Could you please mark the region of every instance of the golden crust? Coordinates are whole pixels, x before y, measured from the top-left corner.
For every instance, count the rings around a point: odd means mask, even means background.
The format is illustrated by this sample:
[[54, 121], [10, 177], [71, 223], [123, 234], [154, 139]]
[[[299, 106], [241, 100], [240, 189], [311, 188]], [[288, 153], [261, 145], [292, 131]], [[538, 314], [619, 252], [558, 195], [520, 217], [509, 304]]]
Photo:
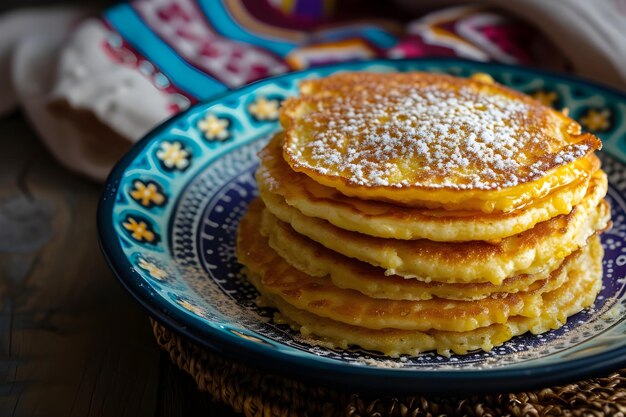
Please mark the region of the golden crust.
[[542, 310], [542, 293], [557, 289], [564, 281], [571, 269], [581, 266], [576, 254], [567, 259], [540, 285], [525, 291], [477, 300], [450, 300], [439, 298], [432, 298], [428, 300], [394, 300], [370, 298], [357, 291], [342, 289], [334, 285], [328, 276], [311, 276], [291, 266], [270, 247], [267, 240], [260, 232], [262, 204], [253, 203], [241, 223], [239, 231], [239, 260], [253, 272], [259, 274], [265, 293], [277, 295], [295, 307], [325, 317], [348, 324], [373, 329], [389, 328], [424, 331], [432, 329], [450, 331], [469, 331], [496, 323], [503, 323], [512, 316], [538, 317]]
[[[323, 219], [342, 229], [363, 233], [375, 237], [409, 240], [414, 239], [425, 239], [444, 242], [481, 240], [496, 240], [517, 234], [532, 228], [536, 224], [562, 214], [569, 213], [572, 209], [585, 195], [589, 179], [578, 181], [555, 190], [545, 197], [532, 202], [528, 206], [510, 213], [486, 213], [467, 210], [424, 209], [400, 206], [388, 203], [347, 197], [333, 188], [322, 186], [304, 174], [295, 172], [283, 159], [282, 154], [283, 134], [279, 133], [259, 154], [261, 161], [256, 177], [260, 188], [283, 197], [287, 203], [307, 216]], [[599, 167], [599, 162], [594, 155], [595, 166]], [[596, 170], [595, 176], [605, 175]]]
[[606, 177], [592, 179], [586, 196], [569, 214], [558, 216], [538, 224], [533, 228], [522, 233], [494, 242], [479, 241], [450, 243], [425, 240], [415, 240], [411, 241], [377, 238], [341, 229], [323, 220], [308, 217], [288, 205], [279, 196], [260, 190], [261, 196], [268, 210], [280, 220], [289, 224], [299, 233], [328, 248], [345, 256], [357, 259], [385, 269], [388, 275], [396, 274], [408, 278], [416, 277], [420, 279], [452, 283], [489, 282], [498, 285], [511, 276], [536, 273], [544, 269], [554, 270], [564, 257], [574, 252], [584, 245], [589, 236], [607, 227], [610, 217], [610, 207], [603, 199], [607, 189]]
[[548, 194], [554, 189], [590, 176], [589, 155], [602, 146], [594, 135], [580, 132], [580, 127], [575, 121], [523, 95], [496, 84], [436, 74], [415, 73], [393, 74], [348, 73], [305, 82], [300, 97], [287, 99], [281, 109], [281, 121], [285, 131], [284, 158], [294, 170], [305, 174], [320, 184], [335, 188], [345, 195], [421, 207], [505, 212], [512, 211]]
[[246, 266], [248, 277], [261, 293], [289, 319], [299, 326], [304, 335], [313, 334], [334, 345], [345, 348], [351, 345], [358, 345], [394, 356], [401, 354], [414, 354], [428, 350], [461, 353], [480, 348], [488, 350], [516, 335], [529, 331], [539, 333], [561, 326], [568, 316], [591, 304], [601, 285], [601, 270], [602, 248], [597, 237], [592, 238], [589, 244], [579, 255], [569, 258], [559, 271], [569, 276], [563, 285], [552, 291], [529, 295], [527, 300], [533, 300], [532, 314], [517, 315], [516, 309], [525, 310], [518, 305], [525, 294], [475, 301], [455, 301], [436, 299], [425, 301], [404, 302], [370, 299], [350, 290], [343, 290], [333, 286], [328, 278], [310, 277], [290, 266], [271, 250], [262, 236], [249, 235], [258, 229], [261, 206], [255, 203], [241, 225], [238, 238], [238, 258]]
[[[592, 305], [602, 285], [601, 259], [594, 259], [594, 263], [573, 272], [572, 279], [573, 285], [566, 285], [553, 292], [544, 295], [544, 305], [547, 309], [541, 316], [533, 318], [516, 316], [503, 323], [480, 328], [467, 332], [450, 332], [433, 330], [427, 332], [392, 329], [375, 330], [349, 325], [318, 316], [296, 308], [279, 297], [268, 295], [264, 296], [269, 304], [278, 308], [283, 320], [289, 323], [313, 343], [321, 342], [336, 348], [346, 349], [352, 346], [359, 346], [364, 349], [380, 352], [391, 357], [397, 357], [401, 355], [417, 355], [422, 352], [433, 351], [448, 357], [451, 353], [463, 355], [476, 350], [489, 351], [516, 336], [529, 332], [537, 335], [564, 325], [568, 317]], [[250, 281], [264, 294], [263, 288], [254, 274], [249, 273]]]
[[[458, 283], [426, 282], [415, 279], [406, 279], [396, 275], [386, 276], [383, 269], [371, 265], [339, 254], [328, 249], [297, 233], [287, 224], [278, 220], [275, 216], [264, 214], [261, 224], [261, 234], [267, 237], [269, 246], [290, 265], [308, 275], [319, 277], [329, 276], [335, 286], [345, 289], [352, 289], [372, 298], [399, 300], [428, 300], [435, 297], [456, 300], [476, 300], [492, 296], [505, 296], [510, 293], [534, 291], [542, 292], [551, 291], [561, 286], [568, 275], [546, 269], [531, 275], [520, 275], [505, 279], [500, 286], [489, 283]], [[256, 237], [258, 232], [250, 230], [250, 235]], [[579, 250], [570, 256], [577, 256]]]

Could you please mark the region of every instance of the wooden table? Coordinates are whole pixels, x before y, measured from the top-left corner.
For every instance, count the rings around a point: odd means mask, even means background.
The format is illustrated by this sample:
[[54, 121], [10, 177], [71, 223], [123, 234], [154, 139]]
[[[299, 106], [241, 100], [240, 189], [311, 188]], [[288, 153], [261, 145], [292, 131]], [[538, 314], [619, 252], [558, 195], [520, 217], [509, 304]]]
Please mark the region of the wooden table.
[[191, 377], [179, 371], [155, 345], [147, 316], [118, 283], [105, 263], [97, 243], [95, 214], [101, 186], [71, 173], [54, 161], [20, 114], [0, 120], [0, 354], [0, 416], [84, 417], [91, 416], [233, 416], [231, 409], [211, 403], [207, 396], [198, 392]]

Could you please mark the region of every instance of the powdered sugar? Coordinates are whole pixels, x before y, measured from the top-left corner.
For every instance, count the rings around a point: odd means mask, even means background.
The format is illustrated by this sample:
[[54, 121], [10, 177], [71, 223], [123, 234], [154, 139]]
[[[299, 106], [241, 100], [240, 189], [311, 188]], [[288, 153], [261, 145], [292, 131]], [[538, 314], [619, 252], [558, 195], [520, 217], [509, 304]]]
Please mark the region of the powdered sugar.
[[338, 175], [357, 185], [399, 187], [417, 185], [438, 188], [489, 190], [513, 186], [539, 178], [556, 165], [568, 163], [585, 155], [591, 149], [588, 144], [570, 145], [564, 143], [559, 131], [560, 119], [546, 108], [533, 103], [497, 93], [486, 94], [469, 87], [442, 88], [434, 85], [396, 85], [385, 91], [385, 85], [373, 86], [346, 96], [328, 96], [316, 99], [308, 99], [309, 110], [301, 122], [313, 136], [302, 141], [297, 138], [285, 149], [296, 165], [307, 167], [323, 175]]

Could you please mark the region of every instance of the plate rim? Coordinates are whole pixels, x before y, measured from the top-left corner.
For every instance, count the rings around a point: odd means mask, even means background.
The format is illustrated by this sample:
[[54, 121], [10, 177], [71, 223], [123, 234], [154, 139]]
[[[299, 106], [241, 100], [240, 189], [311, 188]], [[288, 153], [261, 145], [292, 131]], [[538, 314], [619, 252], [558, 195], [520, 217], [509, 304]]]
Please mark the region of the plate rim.
[[[150, 295], [139, 275], [132, 272], [133, 267], [124, 254], [113, 226], [112, 213], [120, 180], [131, 162], [163, 131], [198, 108], [217, 104], [226, 97], [241, 95], [285, 78], [297, 78], [320, 69], [336, 70], [355, 69], [380, 64], [394, 67], [427, 62], [451, 64], [458, 63], [485, 70], [495, 67], [528, 73], [542, 77], [549, 77], [586, 85], [620, 97], [626, 104], [626, 93], [610, 86], [573, 75], [516, 65], [475, 61], [452, 57], [431, 57], [408, 59], [381, 59], [334, 64], [292, 72], [257, 81], [242, 87], [221, 93], [208, 100], [203, 100], [167, 119], [142, 137], [116, 164], [108, 176], [103, 188], [97, 210], [98, 242], [107, 264], [126, 291], [158, 322], [213, 352], [256, 368], [298, 379], [303, 379], [364, 392], [374, 390], [378, 392], [467, 393], [510, 391], [535, 388], [564, 383], [601, 374], [626, 365], [626, 346], [614, 348], [598, 354], [551, 365], [513, 366], [499, 369], [429, 370], [399, 368], [386, 368], [363, 365], [337, 364], [318, 360], [313, 354], [306, 356], [287, 355], [280, 351], [207, 326], [199, 319], [171, 308], [171, 303], [163, 297]], [[608, 150], [603, 151], [623, 162], [623, 158]], [[379, 385], [384, 378], [385, 384]]]

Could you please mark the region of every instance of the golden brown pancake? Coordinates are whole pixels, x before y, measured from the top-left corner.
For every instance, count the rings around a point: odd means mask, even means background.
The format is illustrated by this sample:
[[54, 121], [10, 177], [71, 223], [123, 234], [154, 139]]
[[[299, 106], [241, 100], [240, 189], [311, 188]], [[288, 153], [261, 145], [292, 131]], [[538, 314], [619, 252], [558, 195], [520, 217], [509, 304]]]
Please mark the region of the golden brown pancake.
[[[286, 203], [308, 216], [326, 220], [336, 226], [346, 230], [355, 231], [376, 237], [399, 239], [426, 239], [445, 242], [480, 240], [495, 240], [518, 234], [531, 228], [536, 224], [562, 214], [567, 214], [584, 197], [590, 178], [585, 178], [554, 190], [546, 196], [533, 202], [526, 207], [509, 213], [495, 213], [489, 214], [468, 210], [457, 210], [409, 208], [388, 203], [347, 197], [333, 188], [322, 186], [304, 174], [295, 172], [284, 160], [282, 154], [282, 133], [279, 133], [260, 153], [261, 165], [257, 173], [257, 180], [260, 188], [283, 197]], [[595, 167], [599, 167], [599, 160], [594, 156]], [[604, 175], [595, 169], [597, 176]]]
[[[571, 282], [555, 291], [544, 295], [544, 305], [547, 309], [541, 316], [533, 318], [523, 317], [511, 317], [506, 323], [493, 325], [466, 332], [448, 332], [435, 330], [426, 332], [391, 329], [375, 330], [349, 325], [315, 315], [303, 310], [297, 309], [278, 296], [264, 295], [265, 300], [280, 311], [281, 320], [290, 324], [313, 343], [322, 342], [337, 348], [347, 349], [351, 346], [359, 346], [364, 349], [381, 352], [393, 358], [405, 354], [414, 356], [426, 351], [434, 351], [448, 357], [450, 353], [463, 354], [478, 350], [490, 351], [494, 347], [500, 345], [514, 337], [528, 332], [539, 334], [559, 328], [565, 324], [567, 318], [592, 305], [602, 285], [601, 255], [594, 255], [593, 261], [581, 268], [572, 272]], [[248, 275], [251, 281], [263, 295], [263, 288], [259, 283], [258, 278], [252, 273]]]
[[[383, 269], [371, 265], [336, 253], [296, 232], [287, 224], [280, 221], [273, 215], [264, 215], [259, 232], [268, 238], [269, 246], [282, 258], [292, 266], [308, 275], [319, 277], [329, 276], [335, 286], [340, 288], [356, 290], [369, 297], [396, 300], [428, 300], [436, 297], [454, 300], [476, 300], [491, 296], [504, 296], [508, 293], [531, 291], [547, 292], [559, 288], [567, 278], [567, 274], [547, 270], [531, 275], [521, 275], [505, 279], [501, 285], [487, 283], [451, 284], [433, 281], [426, 282], [415, 279], [406, 279], [396, 275], [386, 276]], [[257, 238], [258, 232], [251, 231], [247, 239]], [[578, 256], [579, 250], [569, 257]]]
[[[592, 304], [601, 286], [601, 265], [603, 250], [598, 238], [594, 236], [578, 256], [570, 257], [562, 269], [569, 277], [558, 289], [538, 295], [541, 300], [533, 317], [515, 316], [504, 317], [494, 324], [484, 324], [485, 309], [510, 306], [506, 301], [483, 304], [479, 301], [469, 302], [454, 302], [447, 300], [436, 300], [402, 303], [397, 301], [368, 299], [355, 291], [337, 289], [328, 279], [310, 277], [289, 265], [271, 250], [262, 236], [255, 236], [262, 207], [255, 203], [240, 225], [238, 237], [238, 258], [246, 267], [247, 276], [263, 296], [306, 335], [313, 335], [332, 345], [344, 348], [353, 345], [395, 356], [433, 350], [446, 355], [450, 351], [461, 354], [477, 349], [489, 350], [514, 336], [529, 331], [540, 333], [561, 326], [569, 316]], [[436, 329], [437, 325], [455, 328], [459, 320], [469, 326], [465, 331]], [[482, 304], [484, 308], [461, 308], [461, 304], [478, 306]], [[415, 327], [406, 328], [410, 321], [415, 321]], [[403, 309], [403, 303], [414, 308]], [[505, 316], [510, 311], [502, 311]]]
[[289, 224], [294, 230], [333, 251], [385, 269], [387, 274], [450, 283], [490, 282], [498, 286], [507, 278], [518, 275], [537, 273], [545, 269], [554, 270], [565, 257], [582, 247], [590, 236], [608, 226], [610, 217], [610, 209], [603, 197], [607, 190], [606, 176], [593, 178], [584, 199], [569, 214], [558, 216], [538, 224], [528, 231], [494, 242], [477, 241], [452, 243], [417, 240], [412, 241], [377, 238], [341, 229], [323, 220], [305, 216], [276, 195], [260, 190], [260, 194], [268, 210], [280, 220]]
[[496, 323], [503, 323], [513, 316], [537, 317], [541, 315], [543, 304], [542, 294], [558, 287], [550, 284], [554, 281], [563, 283], [572, 270], [580, 267], [579, 256], [572, 255], [562, 263], [544, 283], [532, 290], [469, 301], [450, 300], [439, 298], [417, 301], [378, 299], [368, 297], [357, 291], [342, 289], [334, 285], [328, 276], [319, 277], [308, 275], [293, 267], [282, 258], [270, 247], [266, 238], [259, 233], [263, 207], [259, 200], [252, 203], [240, 226], [238, 244], [238, 259], [253, 273], [258, 274], [264, 293], [278, 296], [294, 307], [324, 317], [347, 324], [372, 329], [392, 328], [396, 329], [426, 331], [431, 329], [458, 332], [469, 331]]
[[580, 125], [564, 115], [524, 95], [484, 79], [465, 79], [439, 74], [417, 73], [344, 73], [317, 80], [307, 80], [302, 83], [300, 97], [286, 99], [281, 108], [280, 120], [285, 132], [284, 157], [294, 171], [303, 173], [318, 183], [338, 190], [348, 196], [391, 202], [402, 205], [453, 210], [479, 210], [485, 212], [509, 212], [523, 207], [559, 188], [588, 178], [593, 173], [591, 154], [602, 146], [600, 140], [589, 133], [581, 133]]

